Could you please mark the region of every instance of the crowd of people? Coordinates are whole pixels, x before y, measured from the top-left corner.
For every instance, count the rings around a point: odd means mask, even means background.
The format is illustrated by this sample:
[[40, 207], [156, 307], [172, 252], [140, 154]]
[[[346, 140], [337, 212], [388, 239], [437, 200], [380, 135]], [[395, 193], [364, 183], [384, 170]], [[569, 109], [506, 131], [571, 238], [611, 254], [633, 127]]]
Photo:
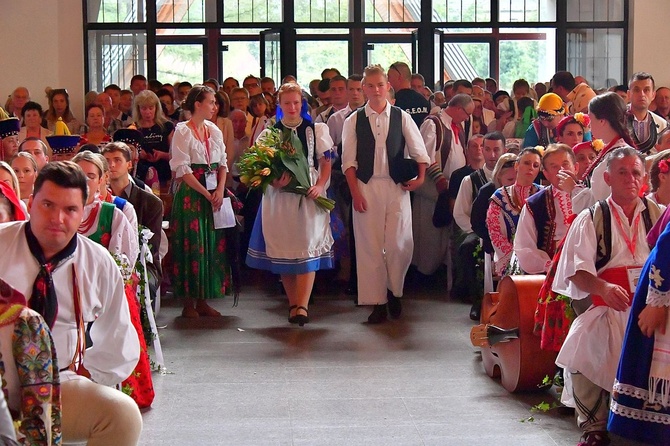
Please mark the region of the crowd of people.
[[[136, 444], [143, 425], [139, 409], [150, 406], [154, 396], [148, 347], [154, 345], [155, 363], [162, 363], [152, 304], [165, 283], [183, 303], [182, 318], [220, 317], [211, 300], [239, 294], [241, 264], [276, 274], [288, 299], [288, 322], [302, 326], [310, 322], [309, 305], [318, 270], [341, 269], [343, 293], [355, 295], [357, 304], [370, 306], [369, 325], [401, 317], [407, 272], [418, 278], [447, 274], [449, 296], [471, 303], [470, 318], [479, 320], [485, 284], [503, 275], [545, 274], [552, 292], [576, 313], [559, 336], [551, 319], [537, 320], [543, 347], [555, 350], [565, 381], [561, 402], [575, 408], [584, 446], [608, 445], [608, 432], [658, 445], [670, 436], [669, 279], [670, 267], [662, 249], [669, 243], [666, 206], [670, 203], [670, 89], [656, 86], [652, 75], [640, 71], [611, 91], [594, 91], [583, 78], [561, 70], [546, 84], [516, 80], [510, 93], [499, 89], [495, 79], [449, 80], [435, 93], [403, 61], [386, 68], [375, 64], [347, 77], [329, 67], [304, 90], [292, 75], [280, 81], [251, 75], [242, 80], [163, 83], [136, 74], [126, 90], [114, 84], [86, 95], [84, 123], [74, 116], [66, 89], [48, 89], [46, 111], [23, 86], [14, 89], [0, 115], [0, 223], [0, 241], [6, 253], [0, 259], [0, 328], [0, 349], [5, 403], [0, 408], [0, 435], [23, 444], [59, 444], [64, 440], [101, 444]], [[237, 164], [241, 155], [276, 131], [299, 149], [306, 160], [310, 185], [302, 196], [286, 192], [295, 175], [287, 171], [273, 179], [264, 191], [247, 187]], [[234, 203], [239, 225], [222, 229], [215, 218], [228, 203]], [[315, 204], [322, 196], [335, 199], [335, 209], [326, 213]]]

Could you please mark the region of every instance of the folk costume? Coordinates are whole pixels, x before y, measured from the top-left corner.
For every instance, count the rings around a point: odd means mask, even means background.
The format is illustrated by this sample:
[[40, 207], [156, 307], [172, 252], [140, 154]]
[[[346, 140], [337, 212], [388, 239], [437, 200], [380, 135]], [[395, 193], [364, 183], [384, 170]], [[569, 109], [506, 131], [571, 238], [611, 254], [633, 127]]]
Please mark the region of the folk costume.
[[[270, 186], [263, 195], [251, 236], [246, 262], [252, 268], [268, 270], [277, 274], [303, 274], [333, 267], [333, 254], [331, 249], [334, 241], [331, 233], [329, 213], [319, 208], [314, 200]], [[308, 163], [311, 185], [316, 184], [319, 177], [318, 164], [320, 158], [331, 156], [333, 145], [326, 124], [318, 123], [314, 124], [303, 118], [299, 125], [291, 127], [279, 121], [275, 124], [275, 128], [292, 132], [298, 136]], [[260, 136], [265, 136], [266, 129]]]
[[[412, 263], [416, 266], [418, 271], [427, 275], [433, 274], [446, 259], [450, 240], [449, 226], [436, 227], [433, 223], [433, 217], [439, 196], [448, 192], [448, 186], [452, 173], [466, 164], [465, 151], [466, 144], [465, 133], [460, 125], [453, 122], [451, 116], [443, 111], [437, 116], [431, 116], [424, 121], [420, 128], [420, 134], [423, 139], [430, 162], [426, 174], [426, 181], [415, 191], [411, 209], [412, 217], [412, 229], [414, 244]], [[449, 212], [448, 208], [443, 210], [445, 212]]]
[[396, 297], [402, 297], [405, 275], [412, 259], [413, 244], [412, 229], [412, 218], [409, 193], [401, 188], [401, 180], [397, 170], [407, 155], [418, 163], [430, 164], [430, 159], [418, 129], [409, 114], [388, 103], [381, 113], [376, 112], [367, 104], [346, 119], [343, 131], [343, 161], [342, 170], [355, 169], [359, 189], [367, 203], [367, 210], [363, 212], [354, 212], [353, 216], [358, 274], [358, 304], [363, 305], [386, 305], [389, 291]]
[[670, 225], [666, 225], [642, 271], [637, 289], [634, 296], [625, 336], [618, 370], [612, 393], [608, 430], [623, 437], [649, 444], [660, 445], [666, 444], [670, 435], [670, 327], [667, 320], [664, 335], [658, 329], [651, 338], [643, 335], [638, 324], [638, 317], [645, 306], [663, 307], [667, 310], [670, 305], [670, 258], [667, 254], [670, 249]]
[[665, 129], [668, 124], [666, 120], [651, 111], [647, 111], [647, 115], [643, 121], [638, 120], [629, 108], [626, 114], [626, 125], [630, 134], [638, 149], [645, 156], [657, 153], [655, 146], [658, 141], [658, 134]]
[[617, 148], [627, 146], [626, 142], [622, 139], [612, 141], [603, 148], [598, 154], [596, 158], [586, 170], [580, 180], [583, 182], [586, 187], [576, 187], [572, 193], [573, 209], [576, 214], [591, 206], [597, 201], [602, 200], [610, 195], [611, 190], [604, 180], [604, 173], [607, 168], [606, 159], [610, 152]]
[[212, 206], [208, 199], [180, 179], [186, 174], [193, 174], [198, 181], [205, 185], [205, 176], [216, 172], [219, 166], [226, 168], [226, 154], [222, 133], [214, 123], [204, 121], [205, 135], [197, 135], [193, 128], [186, 122], [178, 124], [172, 141], [170, 167], [174, 171], [179, 182], [173, 202], [171, 228], [175, 228], [171, 247], [174, 261], [174, 277], [173, 286], [175, 295], [197, 299], [207, 299], [222, 298], [231, 285], [229, 264], [226, 251], [226, 239], [224, 229], [215, 229]]
[[20, 443], [41, 446], [61, 445], [62, 441], [61, 422], [61, 403], [59, 369], [52, 337], [48, 327], [43, 318], [35, 311], [25, 307], [25, 297], [16, 292], [24, 304], [6, 300], [10, 287], [3, 283], [0, 287], [3, 301], [0, 305], [0, 374], [2, 378], [2, 390], [12, 417], [16, 423], [16, 436]]
[[485, 166], [464, 177], [459, 187], [454, 206], [453, 214], [454, 220], [458, 225], [462, 231], [469, 234], [473, 232], [470, 220], [471, 212], [473, 203], [479, 191], [483, 185], [491, 181], [493, 172]]
[[541, 189], [540, 185], [534, 183], [528, 186], [522, 186], [516, 183], [514, 185], [500, 188], [496, 190], [490, 200], [490, 204], [487, 213], [486, 222], [494, 250], [495, 273], [505, 275], [512, 273], [510, 262], [512, 258], [514, 239], [520, 214], [527, 199]]
[[[561, 399], [563, 403], [576, 409], [578, 417], [578, 424], [585, 434], [605, 431], [609, 407], [608, 398], [614, 383], [625, 330], [630, 310], [618, 311], [612, 309], [598, 296], [592, 296], [577, 287], [570, 279], [579, 271], [585, 271], [604, 280], [621, 286], [632, 295], [633, 283], [650, 251], [646, 238], [648, 227], [659, 218], [660, 210], [653, 203], [638, 199], [631, 224], [620, 206], [609, 197], [605, 202], [600, 202], [592, 208], [582, 211], [576, 218], [568, 231], [553, 283], [553, 292], [568, 296], [574, 301], [581, 301], [590, 297], [594, 303], [574, 320], [556, 360], [556, 364], [566, 370], [566, 382]], [[602, 229], [609, 224], [610, 231]]]
[[556, 119], [564, 114], [565, 110], [564, 104], [561, 98], [557, 95], [553, 93], [547, 93], [540, 98], [537, 106], [538, 118], [534, 119], [526, 131], [523, 142], [522, 147], [534, 147], [539, 145], [546, 148], [548, 145], [556, 142], [556, 133], [555, 129], [550, 129], [542, 124], [541, 120], [548, 118]]
[[534, 333], [541, 338], [541, 348], [552, 351], [559, 351], [566, 336], [572, 321], [566, 314], [565, 302], [550, 290], [555, 274], [557, 257], [560, 253], [564, 239], [571, 223], [576, 216], [573, 212], [570, 194], [550, 186], [529, 197], [520, 215], [514, 245], [514, 253], [521, 270], [528, 274], [548, 274], [540, 291], [535, 316]]
[[567, 233], [573, 213], [570, 194], [553, 187], [548, 186], [528, 198], [520, 214], [516, 229], [516, 236], [513, 243], [514, 251], [523, 272], [530, 274], [542, 274], [547, 273], [558, 244]]
[[[474, 202], [480, 190], [484, 185], [492, 180], [492, 171], [485, 166], [465, 176], [458, 187], [458, 191], [455, 200], [453, 211], [454, 220], [460, 229], [453, 228], [458, 251], [459, 262], [455, 262], [455, 273], [452, 295], [465, 297], [470, 295], [476, 306], [483, 294], [482, 281], [477, 279], [477, 270], [479, 262], [483, 262], [483, 255], [480, 251], [481, 240], [478, 235], [474, 233], [471, 222], [471, 215]], [[453, 185], [450, 180], [450, 191]], [[458, 171], [451, 178], [456, 175]]]
[[[121, 389], [135, 400], [139, 408], [150, 407], [155, 395], [151, 375], [151, 370], [147, 348], [140, 317], [140, 305], [130, 275], [139, 254], [139, 240], [134, 232], [129, 232], [127, 228], [130, 224], [115, 205], [95, 199], [93, 203], [85, 207], [85, 217], [79, 229], [79, 233], [98, 243], [108, 250], [113, 255], [124, 255], [129, 261], [126, 272], [123, 267], [119, 267], [127, 282], [124, 287], [132, 324], [137, 334], [140, 345], [140, 358], [132, 374], [121, 383]], [[95, 218], [88, 225], [89, 220], [94, 214]], [[137, 253], [133, 255], [133, 249], [137, 249]]]
[[[65, 441], [84, 441], [90, 437], [109, 439], [112, 434], [117, 444], [136, 436], [141, 426], [141, 418], [134, 400], [118, 391], [107, 387], [118, 385], [132, 373], [140, 356], [139, 338], [131, 323], [128, 303], [124, 295], [124, 284], [116, 263], [105, 249], [85, 237], [75, 235], [66, 248], [49, 261], [45, 263], [40, 245], [30, 229], [30, 222], [17, 222], [4, 225], [0, 230], [3, 252], [0, 258], [0, 269], [9, 285], [25, 296], [29, 296], [28, 305], [38, 309], [50, 326], [59, 361], [62, 399], [62, 432]], [[85, 326], [92, 322], [89, 334], [93, 346], [85, 348]], [[119, 420], [124, 422], [124, 431], [129, 437], [119, 438]], [[44, 278], [47, 278], [46, 296], [34, 282], [44, 283]], [[84, 369], [89, 373], [91, 380], [76, 373]], [[129, 413], [135, 413], [137, 418], [131, 417]], [[93, 426], [102, 427], [97, 432]]]

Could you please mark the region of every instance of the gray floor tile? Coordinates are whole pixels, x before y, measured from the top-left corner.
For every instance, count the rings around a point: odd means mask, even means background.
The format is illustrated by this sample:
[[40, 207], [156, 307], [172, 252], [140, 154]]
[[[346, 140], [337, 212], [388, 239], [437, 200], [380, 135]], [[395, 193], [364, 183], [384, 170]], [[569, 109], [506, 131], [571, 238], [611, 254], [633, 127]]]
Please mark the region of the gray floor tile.
[[[175, 299], [165, 299], [158, 320], [160, 332], [168, 373], [164, 375], [153, 374], [156, 397], [152, 408], [143, 413], [144, 426], [140, 445], [448, 445], [575, 445], [580, 433], [572, 417], [551, 413], [531, 414], [530, 407], [553, 398], [547, 393], [510, 395], [500, 384], [485, 375], [477, 349], [470, 344], [469, 333], [472, 324], [468, 317], [469, 305], [446, 300], [441, 290], [417, 291], [416, 287], [406, 292], [402, 319], [378, 326], [364, 324], [370, 309], [355, 307], [349, 298], [331, 292], [319, 293], [310, 309], [311, 323], [300, 329], [287, 323], [286, 297], [272, 294], [274, 281], [245, 288], [238, 308], [231, 308], [229, 299], [212, 305], [225, 315], [220, 319], [186, 320], [180, 317], [180, 302]], [[535, 422], [522, 421], [534, 415]], [[625, 445], [615, 439], [614, 446]]]

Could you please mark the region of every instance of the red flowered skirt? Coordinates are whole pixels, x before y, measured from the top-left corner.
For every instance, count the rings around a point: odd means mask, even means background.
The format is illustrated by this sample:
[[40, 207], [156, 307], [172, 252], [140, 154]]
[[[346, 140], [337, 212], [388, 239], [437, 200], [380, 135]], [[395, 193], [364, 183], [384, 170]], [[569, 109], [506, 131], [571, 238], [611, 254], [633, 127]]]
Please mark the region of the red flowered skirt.
[[534, 334], [541, 337], [541, 348], [545, 350], [556, 351], [560, 351], [568, 332], [573, 319], [572, 314], [572, 309], [567, 305], [566, 300], [551, 290], [556, 271], [556, 267], [562, 248], [562, 242], [557, 249], [546, 277], [538, 296], [538, 302], [534, 318]]
[[[211, 204], [206, 198], [182, 181], [175, 195], [173, 202], [171, 227], [174, 231], [170, 248], [173, 252], [174, 266], [174, 274], [173, 289], [175, 296], [202, 299], [223, 298], [230, 285], [230, 269], [226, 251], [226, 241], [224, 229], [214, 229], [213, 212]], [[204, 174], [204, 170], [192, 166], [194, 175], [198, 179]]]
[[136, 297], [135, 286], [126, 284], [125, 288], [125, 292], [130, 311], [131, 321], [138, 335], [140, 346], [140, 358], [132, 374], [127, 379], [122, 382], [122, 391], [132, 397], [135, 401], [140, 409], [150, 407], [153, 401], [155, 394], [152, 380], [150, 363], [140, 317], [140, 310], [139, 303]]

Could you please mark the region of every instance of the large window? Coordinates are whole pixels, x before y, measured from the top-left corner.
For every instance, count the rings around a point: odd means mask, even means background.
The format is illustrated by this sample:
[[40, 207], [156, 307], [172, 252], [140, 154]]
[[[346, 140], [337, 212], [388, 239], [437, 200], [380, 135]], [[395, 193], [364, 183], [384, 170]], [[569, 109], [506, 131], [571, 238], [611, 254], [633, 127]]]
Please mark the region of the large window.
[[[100, 90], [111, 82], [127, 88], [130, 77], [137, 73], [166, 82], [177, 80], [201, 81], [206, 78], [243, 77], [264, 72], [277, 78], [294, 73], [304, 85], [328, 66], [336, 66], [345, 74], [361, 72], [366, 63], [379, 63], [385, 66], [399, 60], [405, 61], [416, 71], [421, 72], [429, 83], [440, 85], [450, 78], [495, 77], [501, 88], [510, 88], [514, 80], [522, 77], [532, 83], [548, 81], [556, 70], [565, 69], [584, 76], [597, 87], [606, 87], [625, 78], [627, 62], [626, 51], [629, 0], [140, 0], [83, 0], [85, 17], [87, 89]], [[280, 30], [268, 45], [262, 46], [260, 33], [265, 30]]]

